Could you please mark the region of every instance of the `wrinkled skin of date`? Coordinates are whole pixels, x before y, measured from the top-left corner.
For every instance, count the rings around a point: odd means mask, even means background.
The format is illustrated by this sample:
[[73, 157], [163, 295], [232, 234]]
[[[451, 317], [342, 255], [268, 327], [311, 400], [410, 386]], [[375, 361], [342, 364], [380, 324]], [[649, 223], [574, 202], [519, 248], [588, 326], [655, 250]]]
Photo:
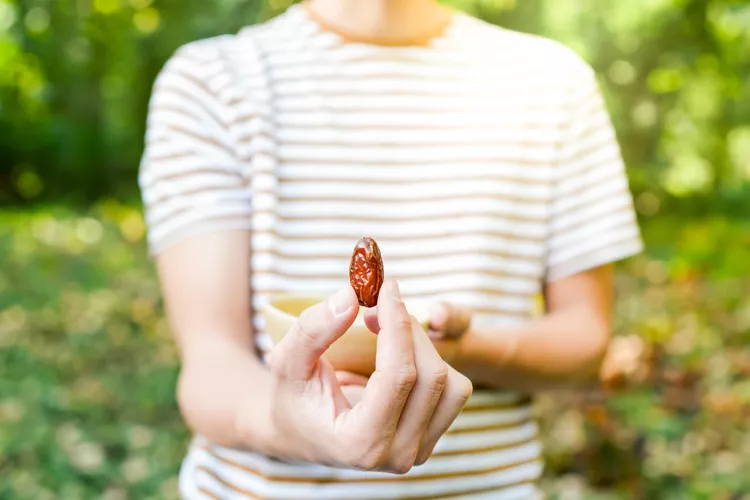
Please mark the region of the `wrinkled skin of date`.
[[360, 305], [367, 307], [374, 307], [377, 303], [379, 292], [384, 280], [384, 269], [381, 254], [377, 243], [371, 237], [363, 237], [356, 245], [353, 252], [350, 263], [349, 275], [350, 283], [358, 298]]

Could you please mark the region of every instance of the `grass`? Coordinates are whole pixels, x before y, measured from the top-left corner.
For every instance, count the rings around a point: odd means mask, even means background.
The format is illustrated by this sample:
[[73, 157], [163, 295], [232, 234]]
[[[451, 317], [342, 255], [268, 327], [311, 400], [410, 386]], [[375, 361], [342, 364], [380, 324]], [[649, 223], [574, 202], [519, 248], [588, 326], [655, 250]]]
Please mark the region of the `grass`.
[[[83, 214], [56, 207], [0, 217], [0, 403], [0, 499], [177, 499], [176, 474], [189, 437], [180, 419], [173, 396], [178, 361], [163, 314], [153, 267], [146, 257], [143, 224], [137, 208], [107, 202]], [[750, 244], [749, 223], [716, 218], [686, 221], [675, 217], [661, 217], [644, 225], [649, 252], [619, 267], [616, 335], [605, 367], [602, 386], [588, 392], [542, 396], [537, 407], [545, 434], [547, 467], [545, 485], [552, 499], [616, 500], [633, 498], [731, 500], [750, 499], [750, 477], [744, 472], [750, 468], [750, 381], [750, 263], [746, 250]]]

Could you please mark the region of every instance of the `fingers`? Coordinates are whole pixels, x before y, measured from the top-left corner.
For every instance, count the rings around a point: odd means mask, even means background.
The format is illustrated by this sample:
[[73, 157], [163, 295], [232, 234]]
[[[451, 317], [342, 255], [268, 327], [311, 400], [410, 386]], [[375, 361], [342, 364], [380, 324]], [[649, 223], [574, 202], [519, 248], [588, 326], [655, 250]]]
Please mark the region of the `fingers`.
[[412, 318], [409, 314], [401, 297], [398, 285], [395, 280], [388, 280], [381, 289], [377, 308], [378, 322], [380, 327], [376, 355], [376, 370], [391, 373], [404, 370], [413, 371], [414, 365], [412, 331]]
[[378, 320], [380, 327], [377, 341], [376, 368], [369, 380], [361, 404], [356, 409], [373, 429], [380, 429], [392, 439], [402, 410], [413, 386], [416, 382], [417, 374], [414, 362], [414, 354], [412, 334], [412, 320], [403, 303], [397, 283], [393, 280], [387, 280], [381, 289], [378, 301]]
[[456, 338], [461, 336], [470, 328], [471, 311], [468, 307], [445, 302], [436, 303], [431, 309], [430, 314], [430, 334], [432, 337], [445, 338]]
[[[377, 309], [366, 313], [367, 327], [378, 333], [375, 371], [362, 392], [355, 384], [344, 385], [346, 397], [353, 406], [337, 418], [336, 429], [351, 453], [346, 461], [355, 468], [405, 473], [416, 463], [422, 463], [429, 455], [440, 437], [459, 414], [471, 393], [471, 383], [443, 361], [433, 344], [416, 319], [410, 316], [404, 305], [396, 281], [388, 280], [381, 289]], [[362, 381], [342, 372], [336, 376], [340, 383]]]
[[445, 433], [462, 410], [472, 393], [473, 388], [469, 379], [446, 364], [448, 374], [445, 386], [435, 410], [432, 415], [431, 421], [422, 439], [420, 450], [415, 462], [416, 465], [421, 465], [429, 458], [438, 441]]
[[378, 313], [377, 306], [366, 309], [363, 315], [365, 324], [368, 329], [375, 334], [379, 333], [380, 328], [378, 320]]
[[414, 464], [420, 451], [420, 445], [424, 437], [447, 382], [449, 372], [448, 367], [434, 348], [430, 340], [416, 319], [413, 319], [412, 334], [414, 346], [414, 358], [417, 371], [417, 379], [403, 410], [392, 446], [397, 454], [396, 460], [404, 462], [394, 464], [395, 468], [407, 470]]
[[346, 286], [325, 301], [308, 308], [303, 312], [290, 330], [275, 347], [269, 360], [272, 369], [276, 373], [290, 380], [307, 380], [324, 352], [352, 325], [356, 317], [359, 305], [353, 290], [350, 286]]

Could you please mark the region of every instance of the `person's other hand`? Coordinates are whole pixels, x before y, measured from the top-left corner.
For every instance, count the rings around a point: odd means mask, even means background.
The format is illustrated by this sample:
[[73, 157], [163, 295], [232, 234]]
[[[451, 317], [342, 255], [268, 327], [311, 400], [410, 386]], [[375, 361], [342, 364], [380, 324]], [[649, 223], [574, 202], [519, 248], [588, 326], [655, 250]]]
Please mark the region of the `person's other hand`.
[[464, 335], [470, 327], [472, 311], [468, 307], [446, 302], [438, 302], [433, 305], [430, 310], [428, 335], [433, 339], [438, 340], [445, 340], [458, 339]]
[[[429, 324], [427, 333], [437, 351], [446, 362], [452, 365], [459, 354], [461, 345], [460, 340], [470, 327], [472, 311], [468, 307], [446, 302], [437, 302], [429, 309]], [[377, 307], [365, 311], [364, 318], [367, 327], [376, 334], [379, 329]]]
[[382, 287], [378, 301], [376, 369], [367, 382], [359, 400], [353, 404], [347, 398], [332, 366], [321, 357], [327, 348], [352, 325], [359, 307], [352, 289], [347, 287], [325, 302], [307, 309], [271, 353], [268, 361], [272, 375], [272, 396], [270, 421], [274, 422], [274, 434], [283, 455], [329, 465], [402, 473], [427, 460], [439, 438], [445, 433], [462, 409], [472, 392], [471, 382], [452, 368], [440, 357], [428, 336], [406, 309], [395, 281], [389, 279]]

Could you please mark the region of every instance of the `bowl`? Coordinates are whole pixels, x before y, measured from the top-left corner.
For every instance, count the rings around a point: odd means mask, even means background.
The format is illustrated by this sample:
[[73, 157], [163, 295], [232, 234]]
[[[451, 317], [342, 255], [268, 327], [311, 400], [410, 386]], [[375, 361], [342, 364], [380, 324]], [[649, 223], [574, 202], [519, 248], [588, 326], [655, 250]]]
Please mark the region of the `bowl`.
[[[377, 337], [366, 326], [364, 320], [364, 312], [366, 308], [360, 306], [358, 314], [352, 326], [338, 339], [329, 348], [323, 355], [333, 366], [337, 370], [343, 370], [368, 376], [374, 372]], [[278, 343], [292, 327], [301, 313], [306, 309], [325, 300], [326, 296], [295, 294], [288, 293], [271, 296], [262, 309], [267, 331], [274, 343]], [[426, 330], [429, 320], [428, 306], [426, 302], [405, 300], [407, 309], [419, 322]]]

